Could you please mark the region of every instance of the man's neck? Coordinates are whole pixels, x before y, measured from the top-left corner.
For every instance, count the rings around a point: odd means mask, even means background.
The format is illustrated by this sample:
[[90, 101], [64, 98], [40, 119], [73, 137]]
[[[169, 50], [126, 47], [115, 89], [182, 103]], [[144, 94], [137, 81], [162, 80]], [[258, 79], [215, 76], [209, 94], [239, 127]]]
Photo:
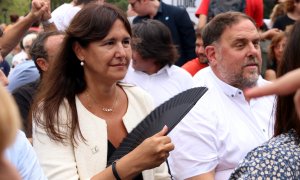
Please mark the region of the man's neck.
[[152, 20], [156, 15], [158, 11], [160, 5], [160, 1], [156, 0], [153, 0], [152, 3], [151, 11], [149, 15], [149, 16]]

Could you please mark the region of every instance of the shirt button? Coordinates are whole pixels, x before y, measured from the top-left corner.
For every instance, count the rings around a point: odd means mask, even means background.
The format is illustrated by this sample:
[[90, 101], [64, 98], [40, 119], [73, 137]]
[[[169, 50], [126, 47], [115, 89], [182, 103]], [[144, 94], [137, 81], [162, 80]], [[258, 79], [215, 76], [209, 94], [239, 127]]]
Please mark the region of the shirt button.
[[243, 93], [239, 92], [237, 93], [241, 94]]
[[234, 97], [233, 93], [231, 96], [232, 97]]
[[263, 132], [265, 132], [265, 129], [263, 129]]

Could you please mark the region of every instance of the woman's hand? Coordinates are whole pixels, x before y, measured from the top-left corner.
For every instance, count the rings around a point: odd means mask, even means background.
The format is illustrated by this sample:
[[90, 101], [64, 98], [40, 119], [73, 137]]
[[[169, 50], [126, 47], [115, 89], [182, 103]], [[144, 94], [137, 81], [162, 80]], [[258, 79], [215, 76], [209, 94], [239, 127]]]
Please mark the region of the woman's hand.
[[164, 135], [169, 131], [166, 125], [162, 130], [153, 136], [146, 139], [138, 146], [132, 151], [128, 154], [119, 160], [116, 164], [116, 168], [118, 173], [122, 179], [129, 179], [135, 176], [140, 173], [144, 170], [151, 169], [159, 166], [169, 157], [169, 152], [173, 150], [174, 146], [169, 137]]
[[164, 135], [166, 134], [168, 130], [167, 126], [163, 126], [165, 127], [159, 132], [151, 137], [146, 139], [135, 149], [132, 152], [139, 163], [140, 161], [140, 166], [143, 170], [148, 169], [154, 168], [158, 166], [164, 162], [168, 157], [169, 156], [169, 152], [173, 150], [174, 146], [169, 137]]

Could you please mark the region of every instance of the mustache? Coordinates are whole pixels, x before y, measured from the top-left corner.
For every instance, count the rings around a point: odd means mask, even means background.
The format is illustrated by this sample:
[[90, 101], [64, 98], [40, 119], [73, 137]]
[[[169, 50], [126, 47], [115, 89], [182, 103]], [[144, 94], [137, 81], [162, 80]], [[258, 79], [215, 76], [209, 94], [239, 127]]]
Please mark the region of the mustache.
[[259, 66], [259, 61], [257, 57], [251, 56], [249, 57], [247, 57], [247, 59], [243, 66], [243, 67], [248, 66], [253, 66], [254, 65]]
[[200, 58], [207, 58], [206, 54], [202, 53], [200, 53], [196, 55]]

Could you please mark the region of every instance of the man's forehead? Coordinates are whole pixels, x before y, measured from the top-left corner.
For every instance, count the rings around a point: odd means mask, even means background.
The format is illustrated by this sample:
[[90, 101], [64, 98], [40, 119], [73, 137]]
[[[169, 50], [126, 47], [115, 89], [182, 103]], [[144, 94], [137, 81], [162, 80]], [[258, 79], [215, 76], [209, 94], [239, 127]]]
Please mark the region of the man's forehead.
[[253, 23], [249, 20], [247, 21], [249, 22], [242, 21], [238, 23], [231, 26], [228, 26], [224, 31], [221, 36], [222, 39], [222, 37], [226, 39], [236, 40], [249, 39], [249, 40], [256, 39], [260, 39], [259, 33], [257, 29]]

